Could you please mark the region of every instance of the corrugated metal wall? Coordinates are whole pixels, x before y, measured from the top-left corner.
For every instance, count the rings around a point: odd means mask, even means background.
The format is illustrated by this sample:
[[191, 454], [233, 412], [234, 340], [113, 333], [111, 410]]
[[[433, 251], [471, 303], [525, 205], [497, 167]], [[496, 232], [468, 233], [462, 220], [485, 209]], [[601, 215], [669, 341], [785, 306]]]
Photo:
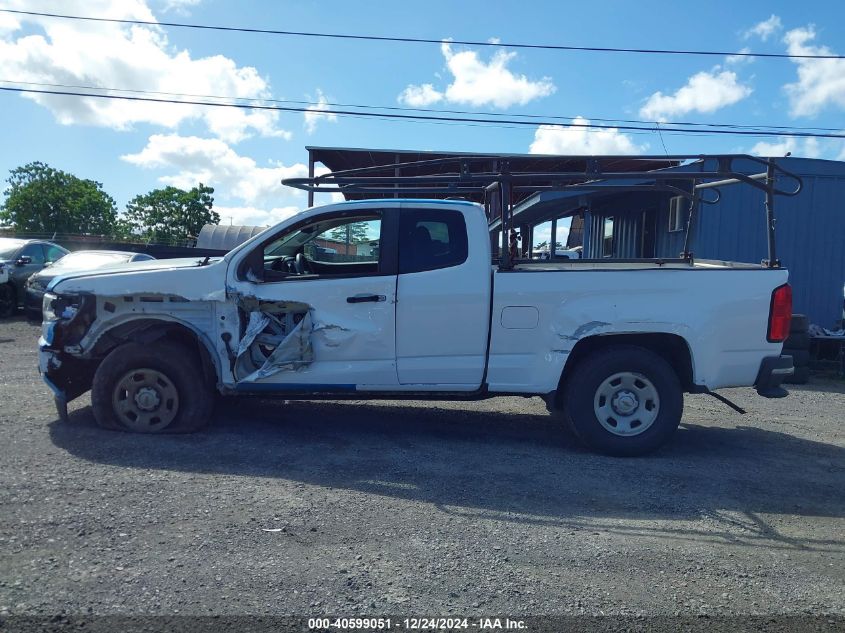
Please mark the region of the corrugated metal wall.
[[642, 213], [608, 213], [594, 212], [589, 215], [590, 229], [588, 233], [590, 238], [588, 252], [584, 257], [597, 258], [602, 258], [602, 246], [604, 235], [604, 222], [606, 218], [613, 217], [614, 222], [613, 239], [613, 258], [619, 258], [623, 259], [640, 257]]
[[[775, 201], [777, 256], [790, 272], [790, 282], [793, 288], [795, 312], [808, 314], [813, 322], [829, 327], [842, 318], [843, 288], [845, 281], [845, 163], [797, 158], [778, 159], [785, 168], [802, 175], [804, 187], [796, 197], [776, 196]], [[691, 250], [697, 258], [718, 259], [757, 263], [767, 258], [764, 193], [747, 186], [739, 185], [723, 188], [721, 201], [715, 205], [704, 205], [700, 208]], [[663, 257], [675, 257], [682, 251], [684, 232], [668, 233], [668, 204], [663, 204], [658, 218], [657, 255]]]
[[[585, 238], [585, 257], [592, 258], [601, 258], [605, 219], [612, 217], [614, 221], [613, 240], [613, 258], [641, 258], [643, 210], [652, 198], [639, 193], [634, 195], [625, 196], [616, 195], [608, 198], [600, 203], [597, 200], [585, 217], [585, 224], [590, 225]], [[629, 210], [633, 206], [635, 210]]]
[[[790, 272], [790, 281], [793, 287], [795, 312], [808, 314], [813, 322], [829, 327], [842, 318], [845, 277], [845, 162], [797, 158], [777, 159], [783, 167], [800, 175], [804, 182], [803, 190], [795, 197], [777, 196], [775, 209], [777, 256]], [[691, 246], [694, 257], [701, 259], [719, 259], [758, 263], [767, 258], [767, 240], [765, 226], [764, 193], [745, 185], [723, 187], [720, 203], [700, 207]], [[614, 242], [614, 258], [641, 257], [643, 199], [603, 198], [593, 197], [593, 209], [586, 214], [585, 258], [601, 258], [604, 218], [615, 217]], [[655, 251], [655, 257], [677, 257], [683, 249], [684, 231], [668, 232], [668, 196], [656, 193], [659, 197]], [[760, 171], [760, 165], [751, 165], [748, 170]]]

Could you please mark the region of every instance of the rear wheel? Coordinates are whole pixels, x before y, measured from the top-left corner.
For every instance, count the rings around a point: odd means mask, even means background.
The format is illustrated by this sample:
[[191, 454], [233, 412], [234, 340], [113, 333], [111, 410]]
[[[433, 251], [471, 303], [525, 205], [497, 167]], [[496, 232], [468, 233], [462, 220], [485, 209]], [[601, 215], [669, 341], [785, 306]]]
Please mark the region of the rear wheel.
[[97, 422], [101, 427], [144, 433], [183, 433], [198, 430], [209, 422], [214, 400], [212, 391], [204, 378], [198, 355], [178, 344], [145, 346], [135, 343], [127, 343], [113, 350], [102, 362], [95, 373], [92, 389], [92, 405]]
[[671, 437], [679, 425], [683, 410], [683, 395], [680, 382], [673, 368], [661, 357], [647, 349], [634, 346], [621, 345], [608, 348], [592, 354], [570, 370], [572, 374], [567, 381], [564, 394], [564, 404], [566, 415], [576, 435], [589, 446], [603, 453], [620, 456], [636, 456], [655, 450]]

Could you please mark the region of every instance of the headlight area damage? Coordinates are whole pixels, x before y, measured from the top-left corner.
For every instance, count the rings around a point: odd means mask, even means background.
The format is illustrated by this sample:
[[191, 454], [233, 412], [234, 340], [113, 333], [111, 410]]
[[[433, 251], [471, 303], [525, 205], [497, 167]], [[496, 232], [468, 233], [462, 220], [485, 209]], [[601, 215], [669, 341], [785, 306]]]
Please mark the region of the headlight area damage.
[[39, 369], [45, 381], [54, 393], [57, 409], [62, 420], [67, 417], [67, 403], [90, 389], [97, 361], [75, 357], [80, 351], [79, 344], [95, 319], [96, 299], [90, 294], [68, 295], [56, 295], [48, 293], [44, 295], [42, 334], [39, 343]]

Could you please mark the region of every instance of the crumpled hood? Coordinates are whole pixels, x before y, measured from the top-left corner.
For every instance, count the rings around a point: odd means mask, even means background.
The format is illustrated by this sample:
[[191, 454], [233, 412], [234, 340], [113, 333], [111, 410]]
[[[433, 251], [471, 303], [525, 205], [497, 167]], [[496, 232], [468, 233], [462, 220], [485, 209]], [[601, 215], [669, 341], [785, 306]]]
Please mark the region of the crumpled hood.
[[119, 296], [135, 294], [178, 296], [186, 299], [209, 300], [221, 300], [225, 298], [225, 278], [227, 262], [221, 258], [212, 259], [205, 265], [201, 265], [205, 258], [196, 257], [123, 263], [93, 270], [70, 271], [57, 275], [47, 286], [48, 292], [67, 293], [86, 292], [101, 296]]

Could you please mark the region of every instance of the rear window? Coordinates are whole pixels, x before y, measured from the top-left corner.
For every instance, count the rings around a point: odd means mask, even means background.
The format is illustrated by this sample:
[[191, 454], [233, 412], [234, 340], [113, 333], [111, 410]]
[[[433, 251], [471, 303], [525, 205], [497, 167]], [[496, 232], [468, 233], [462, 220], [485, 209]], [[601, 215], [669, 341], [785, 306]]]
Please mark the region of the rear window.
[[439, 210], [403, 210], [400, 220], [399, 261], [399, 273], [413, 273], [450, 267], [459, 265], [466, 261], [468, 254], [467, 232], [463, 214], [457, 211]]

